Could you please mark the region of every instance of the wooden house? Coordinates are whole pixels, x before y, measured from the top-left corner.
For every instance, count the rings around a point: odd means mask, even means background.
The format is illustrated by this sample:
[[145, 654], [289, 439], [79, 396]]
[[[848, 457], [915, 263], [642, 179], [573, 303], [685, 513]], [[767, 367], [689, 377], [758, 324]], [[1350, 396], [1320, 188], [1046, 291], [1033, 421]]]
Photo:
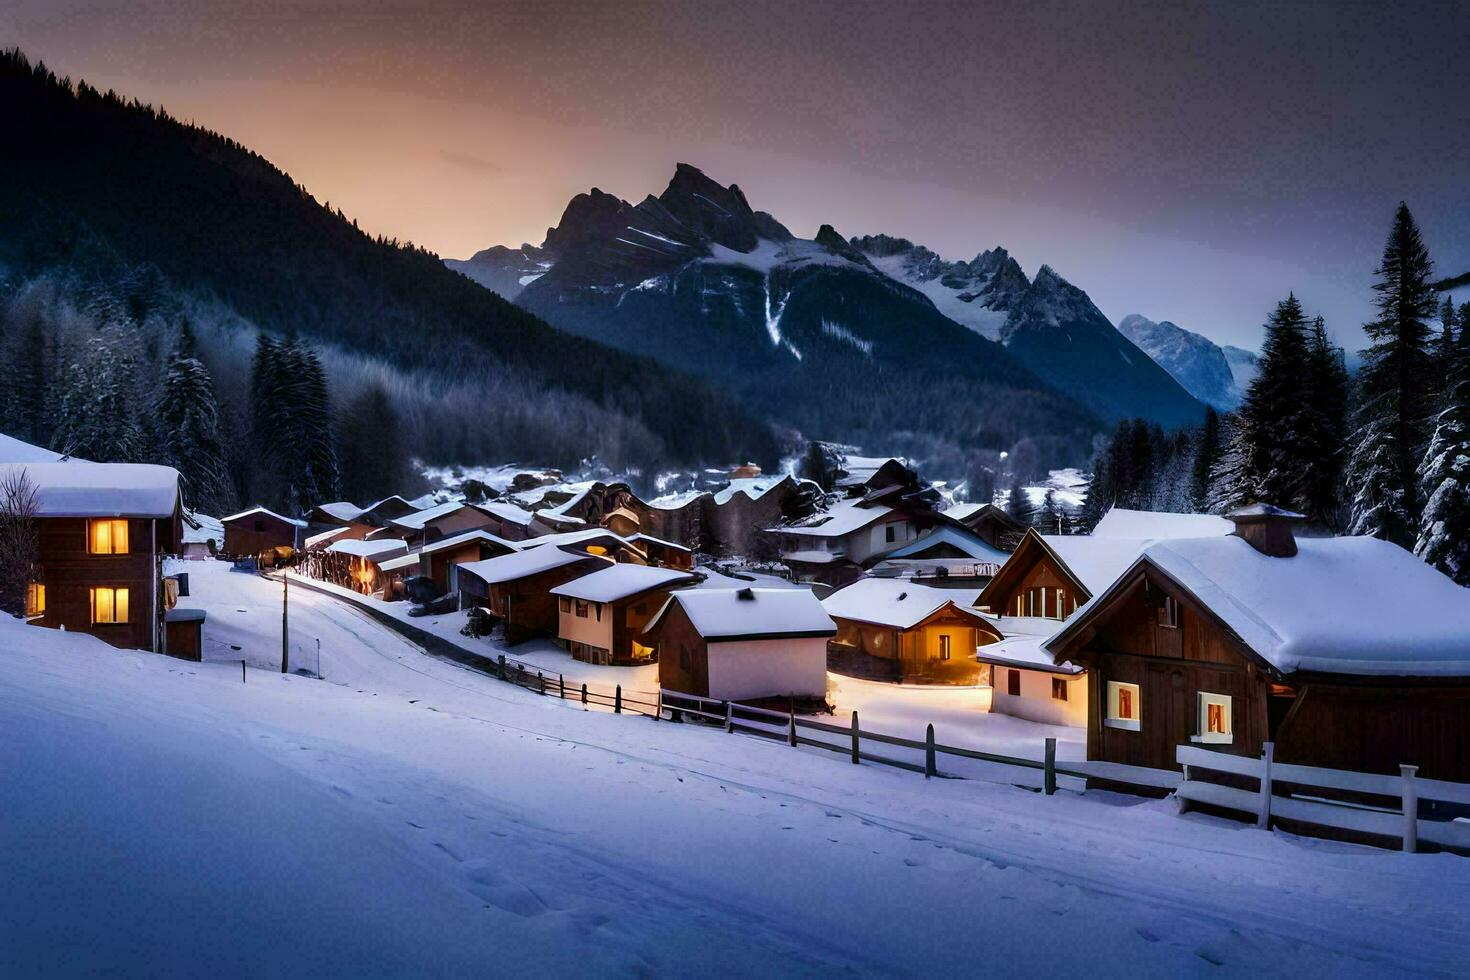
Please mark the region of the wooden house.
[[558, 640], [577, 660], [601, 665], [629, 665], [651, 662], [656, 654], [654, 647], [646, 642], [643, 630], [650, 618], [660, 609], [672, 590], [693, 584], [698, 580], [696, 576], [680, 570], [632, 564], [619, 563], [571, 580], [550, 590], [558, 602]]
[[933, 588], [901, 579], [865, 578], [840, 589], [821, 601], [838, 630], [828, 645], [828, 667], [835, 672], [868, 679], [904, 683], [973, 685], [980, 682], [981, 669], [975, 658], [976, 647], [1003, 639], [998, 626], [968, 603], [975, 595]]
[[328, 573], [322, 577], [366, 595], [372, 595], [384, 589], [384, 574], [380, 566], [385, 561], [403, 556], [407, 553], [406, 543], [399, 539], [349, 539], [334, 542], [325, 550], [330, 562], [325, 566]]
[[505, 555], [518, 550], [515, 544], [499, 538], [482, 529], [474, 529], [446, 537], [424, 545], [418, 550], [419, 562], [417, 574], [431, 579], [449, 592], [459, 592], [458, 566]]
[[813, 593], [806, 589], [718, 589], [700, 588], [673, 592], [644, 630], [657, 652], [660, 685], [668, 690], [725, 700], [749, 701], [770, 698], [824, 699], [826, 694], [826, 644], [837, 628]]
[[870, 560], [916, 540], [932, 522], [916, 518], [910, 511], [884, 504], [867, 504], [860, 500], [841, 501], [831, 509], [793, 523], [766, 529], [780, 541], [780, 559], [790, 567], [797, 581], [818, 583], [837, 588], [856, 580]]
[[1378, 773], [1396, 773], [1400, 764], [1418, 765], [1423, 777], [1470, 782], [1470, 593], [1397, 546], [1372, 538], [1294, 538], [1294, 516], [1260, 504], [1231, 514], [1234, 535], [1154, 541], [1085, 610], [1044, 645], [1054, 659], [1084, 666], [1090, 674], [1088, 758], [1173, 770], [1176, 745], [1191, 744], [1254, 758], [1272, 740], [1278, 762]]
[[651, 564], [663, 567], [688, 571], [693, 569], [694, 557], [692, 549], [674, 542], [654, 537], [647, 534], [639, 533], [627, 538], [630, 544], [643, 550]]
[[612, 565], [610, 558], [567, 547], [549, 545], [519, 551], [485, 560], [461, 564], [457, 575], [462, 605], [484, 605], [505, 623], [505, 641], [512, 645], [540, 636], [555, 636], [558, 626], [558, 599], [551, 590], [571, 580]]
[[606, 528], [594, 527], [574, 531], [542, 535], [518, 542], [517, 546], [523, 550], [548, 546], [573, 548], [596, 556], [605, 556], [616, 561], [644, 565], [651, 563], [643, 548]]
[[403, 538], [412, 548], [428, 544], [468, 531], [487, 528], [495, 521], [481, 506], [451, 501], [390, 520], [387, 526], [392, 534]]
[[979, 591], [985, 586], [1009, 557], [1010, 553], [996, 548], [958, 523], [947, 523], [931, 528], [912, 541], [885, 553], [871, 565], [870, 571], [874, 576], [908, 579], [939, 588], [950, 588]]
[[196, 655], [203, 622], [202, 614], [165, 633], [165, 616], [174, 594], [166, 588], [162, 574], [163, 557], [180, 551], [182, 512], [177, 471], [165, 466], [114, 463], [100, 464], [74, 461], [0, 464], [0, 480], [22, 474], [35, 492], [34, 518], [38, 545], [38, 574], [27, 590], [26, 619], [36, 625], [89, 633], [117, 647]]
[[258, 505], [251, 509], [220, 519], [224, 529], [224, 554], [234, 557], [251, 557], [281, 549], [302, 550], [308, 522], [283, 516]]
[[1018, 546], [1027, 529], [1027, 525], [1021, 522], [993, 503], [961, 503], [944, 510], [945, 515], [959, 523], [993, 548], [1008, 554]]

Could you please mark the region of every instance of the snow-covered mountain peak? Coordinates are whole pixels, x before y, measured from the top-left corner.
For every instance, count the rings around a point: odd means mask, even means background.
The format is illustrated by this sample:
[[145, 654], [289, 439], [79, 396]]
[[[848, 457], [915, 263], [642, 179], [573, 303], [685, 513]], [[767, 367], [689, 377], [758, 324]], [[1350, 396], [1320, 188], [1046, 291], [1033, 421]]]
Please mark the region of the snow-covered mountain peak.
[[1130, 314], [1118, 323], [1118, 330], [1166, 370], [1188, 391], [1202, 401], [1224, 411], [1233, 411], [1239, 404], [1241, 395], [1225, 353], [1209, 339], [1185, 329], [1170, 321], [1153, 321], [1139, 314]]
[[1029, 284], [1023, 272], [1005, 249], [999, 247], [979, 254], [973, 262], [947, 261], [929, 249], [902, 238], [879, 234], [851, 239], [852, 246], [867, 256], [875, 267], [890, 277], [921, 292], [946, 316], [991, 339], [998, 337], [1014, 300], [1024, 292]]

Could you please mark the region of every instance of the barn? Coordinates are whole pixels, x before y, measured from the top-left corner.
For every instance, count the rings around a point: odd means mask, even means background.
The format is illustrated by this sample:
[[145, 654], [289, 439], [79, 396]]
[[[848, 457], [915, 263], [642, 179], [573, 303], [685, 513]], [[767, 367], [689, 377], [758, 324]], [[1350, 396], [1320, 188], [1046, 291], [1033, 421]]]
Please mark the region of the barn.
[[281, 548], [299, 550], [303, 547], [307, 522], [283, 516], [262, 506], [258, 506], [220, 519], [224, 529], [224, 554], [237, 557], [255, 556]]

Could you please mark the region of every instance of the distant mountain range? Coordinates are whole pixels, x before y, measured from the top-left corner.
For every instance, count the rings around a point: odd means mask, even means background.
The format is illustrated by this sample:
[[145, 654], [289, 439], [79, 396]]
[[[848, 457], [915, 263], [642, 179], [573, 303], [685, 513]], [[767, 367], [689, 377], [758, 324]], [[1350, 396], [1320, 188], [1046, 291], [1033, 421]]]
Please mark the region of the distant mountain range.
[[1204, 408], [1173, 378], [1113, 327], [1084, 293], [1045, 266], [1032, 282], [1002, 247], [981, 253], [971, 262], [950, 262], [907, 240], [881, 235], [845, 238], [827, 225], [812, 239], [797, 238], [772, 215], [752, 209], [738, 185], [723, 186], [694, 167], [680, 163], [665, 191], [634, 205], [596, 189], [574, 197], [540, 246], [488, 249], [449, 265], [557, 326], [725, 384], [743, 400], [807, 434], [911, 452], [901, 441], [917, 433], [962, 449], [1008, 451], [1024, 442], [1053, 463], [1081, 459], [1093, 434], [1121, 418], [1142, 415], [1172, 427], [1198, 420]]
[[[1222, 348], [1203, 336], [1186, 330], [1169, 321], [1156, 322], [1138, 314], [1130, 314], [1118, 323], [1118, 329], [1174, 377], [1184, 388], [1201, 401], [1225, 412], [1232, 411], [1239, 406], [1244, 388], [1236, 379], [1230, 358]], [[1244, 371], [1247, 363], [1240, 355], [1250, 358], [1253, 366], [1254, 356], [1239, 348], [1234, 348]]]

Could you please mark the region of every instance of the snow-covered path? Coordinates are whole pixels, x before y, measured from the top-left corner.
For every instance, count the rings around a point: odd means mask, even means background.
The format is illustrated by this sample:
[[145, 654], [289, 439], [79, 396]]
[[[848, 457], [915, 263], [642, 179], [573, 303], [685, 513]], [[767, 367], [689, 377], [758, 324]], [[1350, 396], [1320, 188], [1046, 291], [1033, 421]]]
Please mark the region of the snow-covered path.
[[[1470, 883], [1470, 861], [1308, 841], [1172, 811], [1172, 804], [1098, 795], [1046, 797], [983, 782], [936, 781], [717, 731], [581, 710], [427, 656], [358, 612], [305, 592], [292, 595], [292, 620], [322, 631], [325, 682], [253, 670], [242, 685], [238, 664], [183, 664], [155, 656], [114, 652], [86, 638], [0, 624], [0, 806], [0, 975], [29, 975], [116, 968], [132, 973], [220, 972], [309, 974], [523, 972], [659, 974], [718, 969], [780, 974], [847, 971], [893, 974], [1006, 972], [1086, 975], [1459, 973], [1470, 960], [1470, 914], [1456, 898]], [[239, 646], [279, 644], [278, 620], [265, 616], [274, 585], [242, 576], [236, 608], [259, 608], [259, 625], [233, 624]]]

